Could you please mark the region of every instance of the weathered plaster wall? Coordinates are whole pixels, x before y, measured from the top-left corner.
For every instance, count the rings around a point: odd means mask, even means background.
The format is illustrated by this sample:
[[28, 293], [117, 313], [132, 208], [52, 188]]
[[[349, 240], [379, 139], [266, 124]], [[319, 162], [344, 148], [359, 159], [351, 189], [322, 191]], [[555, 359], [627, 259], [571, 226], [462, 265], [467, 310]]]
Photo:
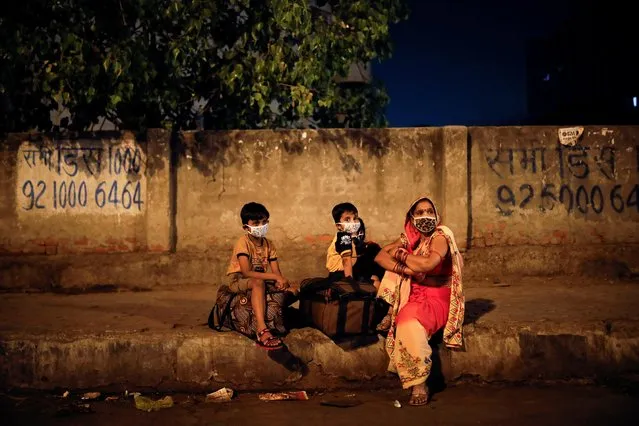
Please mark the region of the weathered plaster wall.
[[469, 129], [472, 145], [471, 181], [472, 185], [472, 247], [531, 245], [587, 245], [607, 243], [639, 243], [639, 129], [635, 127], [586, 127], [580, 139], [573, 146], [560, 143], [558, 134], [561, 130], [555, 127], [479, 127]]
[[[466, 161], [466, 135], [463, 128], [430, 128], [426, 129], [396, 129], [353, 131], [265, 131], [188, 133], [184, 135], [185, 152], [180, 161], [177, 179], [177, 251], [217, 252], [225, 264], [236, 239], [243, 233], [239, 213], [243, 204], [252, 201], [263, 203], [271, 214], [269, 236], [279, 248], [281, 262], [285, 271], [297, 276], [324, 274], [325, 253], [335, 231], [330, 209], [336, 204], [345, 201], [354, 202], [365, 222], [370, 238], [383, 243], [396, 238], [402, 229], [404, 215], [412, 200], [423, 194], [431, 195], [453, 222], [459, 222], [460, 233], [466, 232]], [[445, 155], [463, 158], [462, 163], [444, 170]], [[459, 190], [452, 193], [442, 189], [444, 178]]]
[[136, 141], [131, 133], [106, 133], [91, 137], [59, 140], [40, 135], [15, 134], [2, 144], [0, 154], [0, 254], [54, 254], [96, 252], [106, 253], [156, 250], [163, 251], [168, 249], [168, 140], [162, 132], [149, 133], [150, 141]]
[[[271, 214], [270, 238], [277, 244], [284, 273], [294, 279], [325, 274], [325, 252], [335, 229], [330, 213], [334, 204], [347, 200], [357, 205], [365, 221], [370, 238], [384, 244], [399, 236], [407, 206], [423, 193], [432, 196], [462, 249], [470, 247], [466, 255], [466, 277], [486, 277], [502, 274], [600, 273], [629, 274], [636, 270], [639, 247], [639, 127], [587, 127], [575, 145], [560, 144], [558, 127], [526, 127], [482, 128], [446, 127], [403, 129], [187, 132], [170, 148], [169, 134], [160, 130], [149, 131], [144, 140], [135, 140], [127, 133], [101, 133], [85, 139], [53, 140], [37, 135], [13, 135], [0, 146], [0, 255], [0, 286], [8, 288], [109, 284], [142, 287], [222, 281], [233, 244], [242, 233], [239, 212], [244, 202], [264, 202]], [[115, 256], [64, 256], [76, 253], [119, 253]], [[118, 204], [109, 195], [116, 182]], [[125, 208], [122, 204], [125, 186], [128, 192]], [[164, 252], [159, 257], [141, 252]], [[97, 153], [102, 155], [97, 172]]]

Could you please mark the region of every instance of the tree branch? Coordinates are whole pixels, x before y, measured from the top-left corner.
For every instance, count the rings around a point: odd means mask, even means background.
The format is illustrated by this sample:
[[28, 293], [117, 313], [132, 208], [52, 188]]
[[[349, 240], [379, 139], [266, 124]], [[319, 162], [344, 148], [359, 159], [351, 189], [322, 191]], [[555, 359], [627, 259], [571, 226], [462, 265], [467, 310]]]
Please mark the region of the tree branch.
[[123, 24], [125, 27], [129, 25], [127, 23], [126, 21], [122, 4], [121, 0], [119, 0], [119, 4], [122, 20]]

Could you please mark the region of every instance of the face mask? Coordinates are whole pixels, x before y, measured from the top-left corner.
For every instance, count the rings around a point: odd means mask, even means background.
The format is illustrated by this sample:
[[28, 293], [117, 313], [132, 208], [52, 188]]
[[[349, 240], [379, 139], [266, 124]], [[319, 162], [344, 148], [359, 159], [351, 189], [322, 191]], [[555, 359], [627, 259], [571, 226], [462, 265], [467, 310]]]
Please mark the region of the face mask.
[[435, 217], [427, 216], [423, 216], [419, 217], [413, 217], [413, 223], [416, 229], [425, 234], [429, 234], [435, 230], [437, 224], [437, 220]]
[[339, 223], [343, 228], [345, 233], [346, 232], [352, 234], [356, 233], [359, 229], [361, 225], [359, 221], [355, 222], [345, 222]]
[[267, 224], [259, 226], [253, 226], [247, 225], [248, 229], [249, 227], [248, 233], [254, 237], [259, 238], [265, 237], [266, 234], [268, 230], [268, 222]]

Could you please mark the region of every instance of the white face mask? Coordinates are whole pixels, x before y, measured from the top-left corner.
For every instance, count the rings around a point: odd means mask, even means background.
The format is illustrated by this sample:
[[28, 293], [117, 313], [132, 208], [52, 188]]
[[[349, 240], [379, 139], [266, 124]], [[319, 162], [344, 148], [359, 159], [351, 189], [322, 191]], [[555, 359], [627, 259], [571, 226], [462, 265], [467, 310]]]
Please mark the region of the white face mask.
[[356, 233], [359, 229], [361, 225], [362, 224], [359, 221], [355, 222], [345, 222], [339, 223], [343, 228], [345, 233], [346, 232], [352, 234]]
[[247, 225], [248, 229], [249, 227], [248, 233], [254, 237], [259, 238], [264, 238], [267, 233], [269, 224], [268, 223], [260, 226], [253, 226]]

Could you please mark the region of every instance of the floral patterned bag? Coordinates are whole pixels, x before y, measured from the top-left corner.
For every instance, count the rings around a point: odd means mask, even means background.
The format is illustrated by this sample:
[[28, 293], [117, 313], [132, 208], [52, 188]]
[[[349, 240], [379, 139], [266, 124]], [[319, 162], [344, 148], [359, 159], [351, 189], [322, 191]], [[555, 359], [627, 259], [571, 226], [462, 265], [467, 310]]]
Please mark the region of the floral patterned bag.
[[[225, 328], [231, 330], [237, 331], [251, 338], [255, 338], [257, 333], [253, 310], [251, 303], [251, 290], [234, 294], [225, 284], [218, 289], [216, 302], [209, 316], [208, 323], [209, 327], [217, 331], [221, 331]], [[278, 334], [283, 334], [287, 332], [284, 316], [284, 309], [292, 303], [293, 295], [289, 292], [276, 290], [273, 286], [267, 286], [265, 318], [266, 327]]]

